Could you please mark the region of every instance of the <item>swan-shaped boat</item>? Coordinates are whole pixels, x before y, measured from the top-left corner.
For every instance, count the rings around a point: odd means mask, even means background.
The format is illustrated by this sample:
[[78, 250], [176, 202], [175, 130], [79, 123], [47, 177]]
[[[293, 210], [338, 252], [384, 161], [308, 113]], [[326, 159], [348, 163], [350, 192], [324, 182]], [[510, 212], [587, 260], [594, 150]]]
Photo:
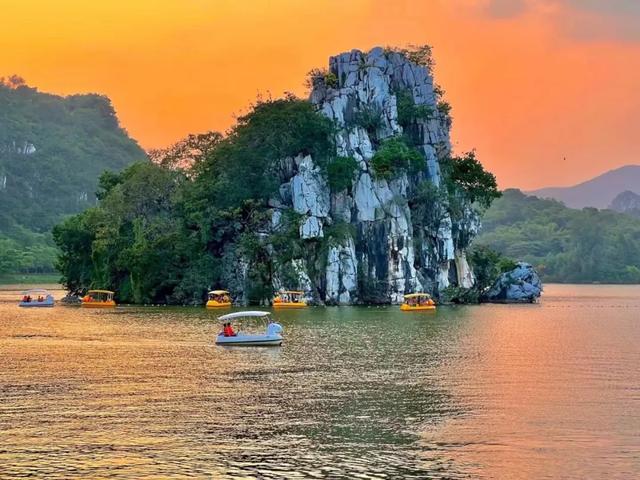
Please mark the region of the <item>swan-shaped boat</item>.
[[52, 294], [46, 290], [42, 289], [32, 289], [26, 291], [22, 293], [22, 299], [19, 303], [19, 307], [29, 308], [36, 307], [54, 307], [54, 299]]
[[[259, 311], [242, 311], [228, 314], [219, 317], [218, 320], [221, 324], [223, 329], [216, 338], [216, 345], [235, 346], [281, 346], [283, 341], [282, 332], [282, 326], [274, 321], [269, 312]], [[264, 327], [264, 333], [258, 333], [260, 327]]]

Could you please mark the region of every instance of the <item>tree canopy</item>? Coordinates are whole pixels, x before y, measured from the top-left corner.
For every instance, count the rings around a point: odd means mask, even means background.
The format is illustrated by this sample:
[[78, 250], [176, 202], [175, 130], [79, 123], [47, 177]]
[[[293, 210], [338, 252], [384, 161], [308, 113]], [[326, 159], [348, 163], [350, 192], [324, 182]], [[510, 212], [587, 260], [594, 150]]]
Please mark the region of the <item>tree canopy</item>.
[[[307, 101], [288, 95], [280, 99], [259, 100], [225, 135], [213, 132], [188, 138], [165, 150], [151, 153], [154, 161], [135, 164], [118, 173], [106, 172], [99, 179], [96, 206], [68, 219], [54, 228], [54, 238], [61, 251], [58, 265], [66, 285], [74, 292], [89, 288], [107, 288], [117, 291], [119, 301], [139, 303], [199, 303], [208, 289], [223, 288], [243, 292], [247, 301], [256, 303], [270, 298], [275, 278], [292, 288], [301, 288], [295, 262], [304, 259], [309, 277], [320, 278], [326, 270], [329, 249], [353, 234], [353, 225], [336, 219], [325, 225], [322, 237], [301, 238], [302, 216], [292, 209], [280, 208], [275, 216], [273, 205], [278, 203], [280, 185], [290, 180], [294, 157], [310, 154], [333, 192], [349, 190], [359, 165], [355, 158], [336, 156], [334, 124]], [[402, 137], [394, 137], [382, 143], [371, 163], [378, 178], [392, 178], [402, 171], [415, 176], [422, 186], [412, 198], [410, 208], [421, 215], [420, 225], [427, 226], [434, 203], [446, 210], [450, 201], [447, 188], [427, 188], [426, 159]], [[473, 173], [481, 175], [485, 171], [476, 169], [465, 177], [470, 183]], [[464, 190], [455, 190], [456, 197], [466, 194]]]
[[545, 281], [569, 282], [640, 283], [640, 220], [612, 211], [587, 208], [581, 210], [571, 209], [559, 202], [525, 195], [518, 190], [512, 189], [504, 192], [503, 197], [495, 201], [484, 216], [481, 234], [475, 241], [474, 245], [484, 245], [510, 257], [526, 261], [534, 265]]

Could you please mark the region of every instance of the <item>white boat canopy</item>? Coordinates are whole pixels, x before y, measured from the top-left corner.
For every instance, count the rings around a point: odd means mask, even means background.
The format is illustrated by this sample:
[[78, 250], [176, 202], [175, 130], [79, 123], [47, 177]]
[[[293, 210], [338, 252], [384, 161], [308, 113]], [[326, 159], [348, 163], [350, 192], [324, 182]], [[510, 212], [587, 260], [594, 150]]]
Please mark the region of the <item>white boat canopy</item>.
[[229, 292], [225, 290], [213, 290], [208, 292], [209, 295], [222, 295], [229, 294]]
[[23, 291], [22, 293], [23, 295], [31, 293], [43, 293], [48, 295], [51, 293], [45, 289], [35, 288], [36, 289], [31, 289]]
[[218, 320], [223, 321], [230, 320], [238, 318], [255, 317], [267, 317], [271, 315], [271, 312], [259, 311], [243, 311], [241, 312], [237, 312], [231, 313], [218, 317]]

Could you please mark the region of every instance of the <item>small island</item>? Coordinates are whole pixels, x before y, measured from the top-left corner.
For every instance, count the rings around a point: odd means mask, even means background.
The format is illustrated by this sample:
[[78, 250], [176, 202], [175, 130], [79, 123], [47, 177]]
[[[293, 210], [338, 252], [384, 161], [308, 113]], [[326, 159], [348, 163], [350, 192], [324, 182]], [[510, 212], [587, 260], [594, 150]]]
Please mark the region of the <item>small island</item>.
[[466, 252], [479, 229], [481, 214], [499, 194], [494, 176], [483, 168], [473, 152], [455, 155], [450, 142], [451, 109], [433, 78], [431, 48], [424, 46], [407, 49], [377, 47], [367, 52], [355, 50], [330, 57], [329, 68], [312, 70], [308, 75], [309, 99], [302, 99], [289, 94], [277, 99], [259, 99], [226, 136], [216, 132], [191, 136], [169, 149], [151, 152], [152, 161], [137, 163], [118, 173], [106, 172], [99, 178], [98, 205], [55, 226], [53, 236], [62, 254], [58, 263], [65, 285], [74, 293], [93, 287], [114, 289], [122, 303], [200, 304], [209, 288], [226, 288], [237, 304], [267, 304], [280, 289], [302, 290], [308, 302], [324, 305], [401, 303], [405, 293], [427, 292], [440, 301], [478, 301], [500, 272], [478, 284]]

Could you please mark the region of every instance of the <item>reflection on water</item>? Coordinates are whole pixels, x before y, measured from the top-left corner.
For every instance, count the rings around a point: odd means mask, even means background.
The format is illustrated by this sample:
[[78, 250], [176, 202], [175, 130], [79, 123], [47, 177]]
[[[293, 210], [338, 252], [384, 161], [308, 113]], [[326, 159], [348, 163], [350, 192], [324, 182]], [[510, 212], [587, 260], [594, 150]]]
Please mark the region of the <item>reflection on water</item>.
[[77, 308], [17, 309], [17, 292], [0, 291], [0, 477], [85, 478], [89, 477], [352, 478], [633, 478], [640, 474], [640, 287], [550, 286], [541, 305], [440, 308], [437, 312], [401, 313], [395, 308], [315, 308], [275, 313], [285, 328], [285, 346], [277, 349], [214, 347], [216, 313], [200, 308], [120, 308], [110, 311], [88, 311]]

